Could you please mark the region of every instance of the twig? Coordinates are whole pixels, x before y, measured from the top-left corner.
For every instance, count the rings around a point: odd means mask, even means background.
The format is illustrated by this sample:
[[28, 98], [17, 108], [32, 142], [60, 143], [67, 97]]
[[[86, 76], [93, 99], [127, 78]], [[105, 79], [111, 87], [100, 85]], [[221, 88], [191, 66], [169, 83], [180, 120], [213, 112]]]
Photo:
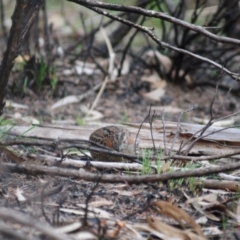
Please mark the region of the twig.
[[101, 177], [101, 175], [99, 175], [97, 179], [96, 177], [96, 182], [91, 190], [92, 191], [88, 194], [87, 195], [85, 203], [84, 211], [83, 224], [85, 226], [89, 225], [87, 224], [88, 214], [88, 208], [89, 202], [94, 193], [94, 192], [98, 186], [99, 184], [99, 180]]
[[128, 6], [115, 4], [111, 4], [94, 0], [95, 1], [77, 0], [69, 0], [70, 2], [74, 2], [90, 8], [96, 7], [117, 11], [121, 11], [140, 14], [149, 17], [159, 18], [178, 25], [187, 28], [191, 29], [191, 30], [202, 34], [216, 41], [224, 43], [231, 43], [235, 44], [240, 45], [240, 40], [232, 38], [226, 37], [221, 37], [214, 34], [209, 31], [207, 31], [204, 27], [195, 25], [168, 15], [164, 13], [151, 10], [147, 10], [139, 7], [132, 6]]
[[[168, 173], [147, 175], [129, 176], [128, 175], [119, 177], [119, 175], [109, 174], [104, 174], [99, 181], [100, 182], [119, 183], [127, 181], [130, 184], [138, 184], [165, 181], [172, 179], [195, 177], [206, 176], [212, 174], [234, 170], [239, 169], [240, 167], [240, 162], [235, 163], [228, 163], [217, 167], [203, 168], [178, 172], [174, 172]], [[20, 165], [8, 163], [2, 163], [1, 167], [4, 171], [8, 171], [17, 173], [21, 173], [34, 175], [39, 174], [44, 174], [56, 176], [61, 176], [69, 178], [70, 177], [74, 177], [88, 181], [96, 182], [96, 180], [100, 175], [87, 172], [88, 173], [79, 172], [79, 170], [65, 169], [57, 167], [49, 167], [37, 165], [29, 164], [22, 164]], [[2, 216], [0, 210], [0, 217]]]
[[41, 210], [44, 217], [47, 222], [51, 225], [51, 221], [50, 220], [47, 216], [44, 209], [44, 200], [45, 196], [44, 191], [47, 186], [48, 186], [49, 182], [47, 182], [42, 186], [41, 193], [41, 203], [40, 207], [41, 205]]
[[[146, 33], [162, 48], [166, 47], [175, 51], [180, 52], [193, 57], [200, 60], [211, 64], [220, 69], [221, 69], [229, 75], [236, 80], [239, 80], [240, 74], [236, 73], [230, 71], [226, 68], [214, 61], [207, 58], [191, 52], [181, 48], [175, 47], [169, 44], [162, 41], [152, 32], [153, 28], [144, 27], [119, 17], [120, 16], [115, 16], [107, 12], [95, 7], [96, 6], [101, 8], [105, 8], [114, 10], [118, 10], [130, 12], [132, 11], [137, 13], [141, 13], [146, 16], [152, 16], [150, 17], [158, 16], [162, 19], [166, 20], [173, 19], [173, 23], [181, 22], [186, 27], [190, 27], [191, 30], [199, 32], [211, 38], [220, 42], [226, 42], [231, 43], [240, 44], [240, 41], [232, 38], [220, 37], [216, 35], [211, 33], [203, 28], [186, 22], [164, 14], [159, 12], [151, 11], [146, 10], [138, 7], [130, 7], [122, 5], [111, 4], [107, 4], [100, 2], [95, 1], [75, 0], [68, 0], [70, 1], [78, 3], [98, 13], [108, 17], [112, 19], [123, 23], [124, 24], [131, 26], [142, 31]], [[112, 8], [113, 5], [117, 7]], [[150, 14], [144, 14], [146, 12]]]
[[165, 118], [164, 120], [165, 116], [164, 108], [161, 113], [162, 113], [161, 122], [162, 120], [163, 130], [163, 138], [164, 146], [164, 150], [163, 154], [166, 155], [167, 154], [166, 139], [166, 132], [165, 123]]
[[109, 61], [108, 76], [106, 76], [98, 93], [96, 98], [93, 103], [91, 107], [87, 113], [85, 117], [87, 117], [96, 106], [105, 88], [108, 81], [109, 81], [109, 77], [112, 81], [113, 75], [114, 61], [115, 57], [115, 53], [114, 53], [110, 42], [104, 29], [102, 28], [100, 28], [100, 30], [106, 43], [108, 49], [109, 55]]
[[[156, 149], [155, 142], [153, 136], [153, 132], [152, 125], [155, 115], [155, 109], [152, 116], [150, 115], [149, 116], [150, 131], [151, 135], [152, 142], [153, 144], [154, 154], [156, 154]], [[149, 112], [149, 115], [151, 111], [151, 106]]]
[[173, 148], [177, 138], [179, 136], [180, 130], [180, 124], [181, 118], [183, 114], [188, 112], [194, 110], [194, 106], [192, 106], [192, 107], [180, 113], [178, 119], [176, 132], [174, 138], [172, 142], [171, 147], [169, 151], [169, 155], [173, 154], [172, 153]]
[[[124, 61], [126, 57], [126, 55], [130, 47], [132, 42], [139, 31], [140, 30], [136, 29], [135, 30], [131, 37], [129, 37], [128, 44], [127, 42], [125, 49], [124, 47], [123, 53], [120, 64], [120, 68], [118, 70], [118, 76], [121, 76], [121, 73]], [[143, 24], [145, 20], [145, 18], [144, 16], [140, 22], [140, 24]]]
[[82, 94], [77, 96], [75, 95], [68, 96], [64, 98], [63, 98], [52, 105], [51, 108], [53, 110], [60, 107], [73, 103], [80, 102], [80, 101], [94, 93], [94, 91], [96, 91], [101, 87], [102, 83], [99, 83], [97, 84], [92, 88], [88, 91]]
[[149, 111], [147, 115], [144, 120], [140, 123], [140, 125], [138, 129], [138, 131], [135, 138], [134, 148], [135, 150], [135, 155], [136, 153], [136, 148], [138, 136], [144, 122], [149, 118], [151, 110], [151, 104], [149, 110]]

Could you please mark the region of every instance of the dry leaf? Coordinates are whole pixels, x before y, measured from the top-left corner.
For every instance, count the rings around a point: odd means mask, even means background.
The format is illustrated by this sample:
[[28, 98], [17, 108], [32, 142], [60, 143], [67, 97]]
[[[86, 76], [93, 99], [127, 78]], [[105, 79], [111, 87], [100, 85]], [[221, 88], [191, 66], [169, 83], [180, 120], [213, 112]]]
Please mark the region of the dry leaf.
[[[109, 219], [111, 216], [112, 215], [107, 212], [103, 210], [96, 208], [92, 208], [90, 207], [87, 209], [91, 211], [89, 212], [88, 213], [88, 217], [95, 217]], [[80, 209], [72, 209], [64, 208], [60, 208], [61, 213], [62, 212], [69, 213], [82, 216], [85, 214], [85, 211]], [[84, 204], [78, 204], [76, 205], [83, 208], [85, 207]]]
[[77, 230], [83, 225], [79, 222], [73, 222], [73, 223], [60, 227], [56, 228], [59, 233], [69, 233]]
[[30, 108], [26, 105], [15, 103], [10, 100], [6, 100], [5, 103], [5, 107], [10, 107], [20, 109], [28, 109]]
[[200, 227], [185, 211], [170, 203], [162, 201], [158, 201], [153, 203], [157, 208], [158, 212], [164, 215], [172, 218], [178, 222], [181, 226], [183, 228], [182, 220], [183, 220], [192, 227], [192, 228], [198, 235], [203, 237], [203, 235], [202, 231]]
[[169, 237], [168, 237], [161, 233], [155, 230], [148, 225], [144, 224], [134, 224], [133, 226], [136, 230], [140, 230], [141, 232], [143, 231], [151, 233], [151, 234], [156, 236], [160, 238], [160, 239], [167, 240], [181, 240], [178, 238], [176, 239], [175, 237], [174, 239]]
[[184, 231], [178, 229], [166, 224], [159, 220], [154, 218], [150, 218], [148, 217], [146, 218], [147, 222], [151, 228], [163, 234], [171, 239], [184, 239], [189, 240], [190, 238], [184, 232]]
[[23, 194], [23, 190], [19, 188], [18, 189], [17, 187], [16, 192], [15, 194], [19, 202], [24, 201], [26, 201], [26, 199], [24, 195]]
[[209, 194], [207, 195], [206, 195], [194, 198], [191, 198], [186, 201], [187, 204], [191, 204], [195, 202], [198, 202], [201, 206], [200, 202], [206, 201], [204, 202], [216, 202], [217, 200], [217, 196], [218, 198], [217, 194]]
[[123, 196], [135, 196], [141, 193], [143, 191], [132, 191], [122, 190], [118, 190], [114, 189], [113, 192], [118, 193], [118, 195]]
[[113, 205], [113, 202], [103, 198], [100, 199], [89, 203], [90, 208], [91, 207], [98, 207], [105, 206], [109, 206]]

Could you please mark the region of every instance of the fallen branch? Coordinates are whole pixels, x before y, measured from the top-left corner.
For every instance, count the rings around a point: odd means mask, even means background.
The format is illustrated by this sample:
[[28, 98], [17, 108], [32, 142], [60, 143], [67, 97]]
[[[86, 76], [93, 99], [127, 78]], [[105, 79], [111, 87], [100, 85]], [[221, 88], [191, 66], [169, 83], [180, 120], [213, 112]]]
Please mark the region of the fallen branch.
[[99, 182], [118, 183], [127, 182], [130, 184], [138, 184], [165, 181], [169, 180], [174, 179], [204, 176], [216, 173], [234, 170], [240, 168], [240, 162], [235, 163], [231, 163], [216, 167], [205, 168], [201, 168], [196, 170], [191, 170], [179, 172], [175, 172], [159, 174], [152, 175], [130, 176], [123, 176], [111, 174], [105, 174], [100, 177], [99, 178], [99, 174], [95, 174], [88, 172], [81, 172], [77, 170], [67, 169], [56, 167], [49, 167], [37, 165], [29, 164], [20, 164], [20, 165], [9, 163], [1, 163], [1, 171], [5, 172], [9, 171], [11, 172], [28, 174], [32, 175], [41, 174], [46, 174], [55, 176], [70, 177], [78, 178], [86, 181], [90, 181], [95, 182], [97, 178]]

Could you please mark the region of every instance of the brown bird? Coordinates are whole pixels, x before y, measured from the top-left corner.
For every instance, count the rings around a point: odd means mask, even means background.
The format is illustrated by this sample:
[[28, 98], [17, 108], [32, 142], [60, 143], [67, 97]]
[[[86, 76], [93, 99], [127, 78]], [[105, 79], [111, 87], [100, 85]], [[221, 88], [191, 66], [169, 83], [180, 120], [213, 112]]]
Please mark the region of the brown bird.
[[[98, 129], [91, 134], [89, 140], [93, 142], [109, 148], [122, 153], [129, 154], [134, 154], [134, 139], [130, 132], [128, 130], [121, 127], [115, 126], [108, 126]], [[94, 160], [110, 161], [119, 162], [125, 160], [127, 160], [122, 157], [114, 156], [115, 155], [110, 155], [106, 153], [98, 152], [94, 151], [90, 151], [91, 155], [92, 156]], [[93, 144], [90, 146], [94, 146]]]

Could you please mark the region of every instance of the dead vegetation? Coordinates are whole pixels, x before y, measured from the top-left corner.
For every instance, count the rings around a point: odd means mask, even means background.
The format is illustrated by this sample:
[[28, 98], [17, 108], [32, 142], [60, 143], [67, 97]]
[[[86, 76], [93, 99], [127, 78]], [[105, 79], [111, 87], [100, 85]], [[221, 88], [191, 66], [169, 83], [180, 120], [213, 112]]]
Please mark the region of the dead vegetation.
[[[1, 112], [0, 145], [0, 236], [4, 239], [239, 239], [239, 167], [240, 146], [238, 125], [239, 101], [239, 84], [238, 55], [240, 42], [238, 36], [239, 14], [238, 1], [221, 1], [217, 6], [208, 6], [206, 1], [196, 1], [192, 9], [188, 9], [186, 0], [176, 5], [171, 1], [155, 1], [137, 0], [134, 6], [112, 4], [97, 1], [71, 0], [71, 9], [63, 0], [60, 13], [48, 14], [51, 8], [46, 1], [18, 0], [13, 13], [11, 29], [7, 28], [7, 8], [15, 3], [0, 0], [1, 10], [1, 49], [0, 88], [0, 108]], [[135, 137], [136, 155], [128, 155], [88, 144], [89, 135], [100, 126], [110, 124], [123, 124]], [[91, 159], [88, 150], [95, 150], [126, 158], [129, 162], [98, 162]], [[57, 29], [57, 23], [64, 19], [64, 24]], [[74, 19], [75, 8], [81, 12]], [[77, 18], [82, 27], [74, 25]], [[4, 98], [7, 104], [3, 110]], [[85, 8], [90, 10], [87, 14]]]

